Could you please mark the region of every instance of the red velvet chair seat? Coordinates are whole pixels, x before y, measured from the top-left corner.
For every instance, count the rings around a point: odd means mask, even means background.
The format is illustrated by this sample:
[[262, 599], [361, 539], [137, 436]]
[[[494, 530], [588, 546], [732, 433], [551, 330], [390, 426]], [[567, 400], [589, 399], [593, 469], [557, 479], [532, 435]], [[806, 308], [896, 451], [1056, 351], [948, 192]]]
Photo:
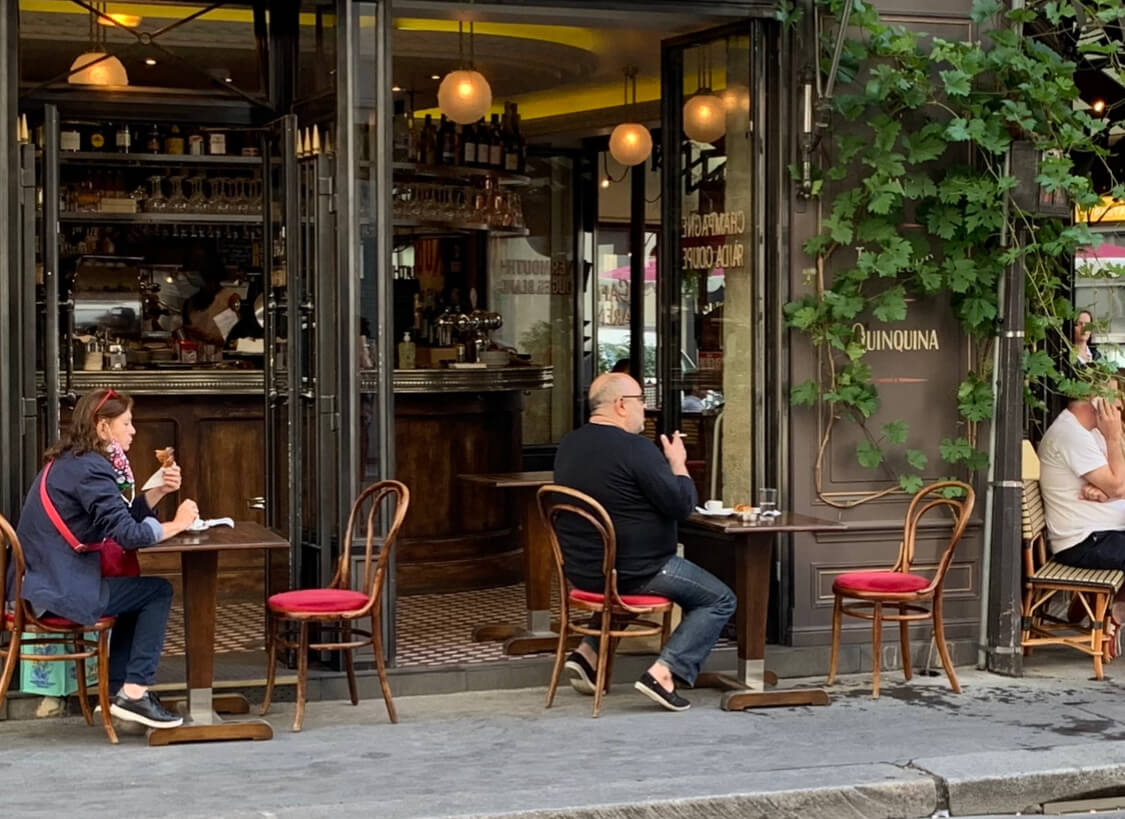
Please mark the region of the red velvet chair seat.
[[848, 590], [872, 593], [907, 593], [919, 591], [931, 584], [928, 578], [909, 573], [888, 571], [859, 571], [845, 573], [838, 576], [833, 583], [833, 591], [847, 594]]
[[319, 588], [290, 591], [273, 595], [267, 600], [271, 610], [293, 613], [322, 613], [355, 611], [363, 608], [369, 600], [369, 595], [361, 592], [342, 589]]
[[[39, 622], [44, 625], [53, 628], [78, 629], [89, 628], [90, 626], [74, 622], [62, 617], [50, 616], [39, 618]], [[14, 612], [4, 612], [4, 621], [5, 625], [10, 625], [14, 623], [15, 617]], [[114, 618], [110, 617], [103, 617], [98, 620], [97, 625], [111, 625]], [[31, 627], [32, 623], [28, 622], [24, 624]]]
[[[621, 595], [622, 601], [627, 605], [635, 607], [654, 607], [669, 604], [670, 600], [664, 597], [652, 595]], [[569, 596], [572, 600], [600, 604], [604, 604], [604, 594], [572, 589]]]

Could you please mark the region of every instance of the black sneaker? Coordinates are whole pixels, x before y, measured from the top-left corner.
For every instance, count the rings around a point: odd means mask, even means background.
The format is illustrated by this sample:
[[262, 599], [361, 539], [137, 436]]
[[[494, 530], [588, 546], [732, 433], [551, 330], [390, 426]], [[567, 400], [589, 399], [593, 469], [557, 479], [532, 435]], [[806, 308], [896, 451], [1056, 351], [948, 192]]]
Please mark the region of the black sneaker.
[[184, 722], [182, 717], [171, 713], [164, 708], [158, 699], [151, 692], [147, 692], [140, 698], [135, 700], [127, 697], [120, 692], [111, 703], [111, 714], [119, 719], [144, 725], [151, 728], [172, 728], [181, 726]]
[[596, 671], [579, 651], [573, 651], [567, 659], [564, 667], [568, 673], [568, 678], [571, 685], [578, 693], [592, 696], [595, 692]]
[[691, 703], [682, 697], [674, 690], [668, 692], [650, 673], [646, 672], [634, 683], [634, 688], [667, 710], [676, 711], [684, 711], [690, 708]]

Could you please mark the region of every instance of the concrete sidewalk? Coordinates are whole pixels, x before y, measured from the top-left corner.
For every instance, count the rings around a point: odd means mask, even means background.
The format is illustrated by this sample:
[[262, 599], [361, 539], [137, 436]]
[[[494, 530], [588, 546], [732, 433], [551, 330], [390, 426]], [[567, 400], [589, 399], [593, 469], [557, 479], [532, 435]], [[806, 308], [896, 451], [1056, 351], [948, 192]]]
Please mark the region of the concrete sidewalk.
[[[952, 694], [944, 677], [920, 678], [903, 685], [899, 671], [886, 673], [882, 698], [870, 700], [866, 675], [836, 685], [830, 707], [720, 712], [716, 691], [688, 692], [694, 708], [682, 714], [664, 713], [625, 685], [615, 687], [598, 720], [589, 719], [591, 700], [564, 688], [551, 711], [543, 710], [543, 689], [398, 698], [400, 724], [388, 725], [382, 702], [310, 702], [303, 734], [289, 733], [293, 705], [277, 705], [274, 741], [148, 748], [139, 737], [123, 737], [120, 747], [109, 746], [102, 731], [76, 719], [0, 722], [4, 817], [40, 817], [81, 814], [129, 817], [398, 817], [487, 815], [619, 817], [931, 817], [1038, 812], [1045, 802], [1125, 793], [1125, 698], [1119, 681], [1090, 682], [1090, 664], [1064, 653], [1015, 681], [962, 668], [963, 695]], [[782, 687], [823, 681], [785, 681]]]

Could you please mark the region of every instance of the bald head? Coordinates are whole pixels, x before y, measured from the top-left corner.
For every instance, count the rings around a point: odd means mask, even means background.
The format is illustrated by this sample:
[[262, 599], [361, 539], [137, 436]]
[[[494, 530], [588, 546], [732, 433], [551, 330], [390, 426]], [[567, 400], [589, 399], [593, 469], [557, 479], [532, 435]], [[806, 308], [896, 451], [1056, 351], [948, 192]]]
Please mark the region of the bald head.
[[589, 392], [589, 400], [591, 412], [591, 421], [598, 423], [609, 423], [635, 433], [642, 431], [644, 424], [644, 405], [643, 390], [636, 380], [626, 373], [611, 373], [602, 374], [592, 382]]

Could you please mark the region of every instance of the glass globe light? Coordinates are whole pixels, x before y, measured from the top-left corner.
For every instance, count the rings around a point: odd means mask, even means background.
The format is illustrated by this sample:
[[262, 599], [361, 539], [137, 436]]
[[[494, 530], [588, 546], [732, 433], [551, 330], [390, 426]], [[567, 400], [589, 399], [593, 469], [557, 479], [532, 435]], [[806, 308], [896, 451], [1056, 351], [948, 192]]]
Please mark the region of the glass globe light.
[[750, 92], [748, 88], [737, 84], [733, 84], [722, 91], [719, 95], [721, 101], [726, 112], [731, 113], [738, 111], [748, 113], [750, 109]]
[[627, 122], [617, 125], [611, 134], [609, 144], [609, 150], [612, 157], [620, 164], [626, 166], [633, 166], [645, 162], [652, 153], [652, 137], [647, 127], [638, 123]]
[[492, 104], [492, 92], [488, 81], [478, 71], [463, 69], [450, 72], [441, 81], [438, 91], [438, 102], [440, 110], [452, 121], [459, 124], [469, 124], [475, 122], [487, 114]]
[[73, 84], [104, 86], [128, 86], [127, 72], [120, 60], [115, 57], [102, 58], [106, 56], [104, 52], [87, 52], [78, 56], [71, 65], [71, 73], [68, 78], [68, 83]]
[[722, 101], [711, 93], [702, 93], [693, 97], [685, 103], [683, 111], [683, 125], [685, 134], [693, 140], [705, 143], [713, 143], [725, 133], [726, 127], [725, 109]]

